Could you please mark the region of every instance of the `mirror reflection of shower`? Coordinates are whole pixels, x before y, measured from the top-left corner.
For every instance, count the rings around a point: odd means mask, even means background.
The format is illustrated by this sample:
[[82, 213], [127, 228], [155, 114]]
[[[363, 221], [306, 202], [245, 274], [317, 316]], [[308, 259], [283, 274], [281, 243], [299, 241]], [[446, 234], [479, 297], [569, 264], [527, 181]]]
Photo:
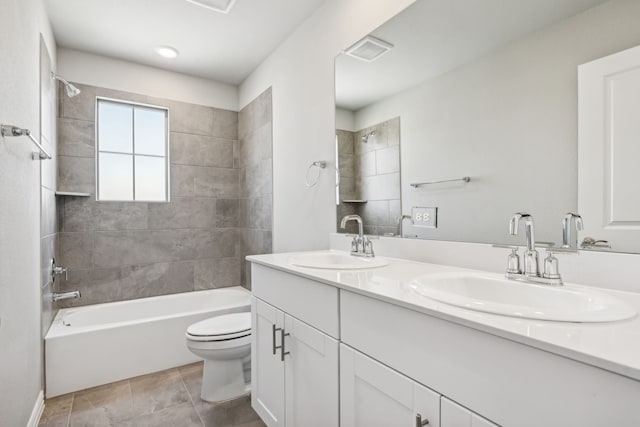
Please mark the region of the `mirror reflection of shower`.
[[361, 136], [361, 141], [366, 144], [367, 142], [368, 144], [369, 137], [374, 136], [375, 136], [375, 131], [371, 131]]
[[51, 73], [51, 78], [54, 79], [61, 81], [64, 84], [66, 93], [69, 98], [75, 97], [76, 96], [81, 93], [81, 90], [60, 76], [52, 72]]

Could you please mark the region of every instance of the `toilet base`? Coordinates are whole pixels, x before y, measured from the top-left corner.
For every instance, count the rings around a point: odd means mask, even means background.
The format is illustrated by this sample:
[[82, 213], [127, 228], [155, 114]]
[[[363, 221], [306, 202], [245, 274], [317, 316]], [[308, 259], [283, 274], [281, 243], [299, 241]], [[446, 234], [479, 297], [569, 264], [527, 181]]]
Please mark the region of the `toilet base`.
[[246, 379], [251, 377], [244, 372], [250, 368], [249, 357], [245, 360], [241, 359], [227, 360], [205, 360], [204, 363], [201, 394], [201, 399], [212, 403], [231, 400], [242, 396], [248, 394], [251, 390], [250, 380]]

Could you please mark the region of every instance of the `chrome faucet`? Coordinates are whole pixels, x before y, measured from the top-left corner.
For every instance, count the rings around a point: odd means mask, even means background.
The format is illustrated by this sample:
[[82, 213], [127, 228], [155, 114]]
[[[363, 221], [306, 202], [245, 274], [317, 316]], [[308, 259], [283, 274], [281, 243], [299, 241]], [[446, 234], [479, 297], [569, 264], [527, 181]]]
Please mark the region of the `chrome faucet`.
[[[572, 212], [568, 212], [563, 219], [562, 223], [563, 225], [563, 248], [577, 248], [577, 232], [583, 230], [583, 221], [581, 216]], [[576, 232], [576, 236], [572, 241], [571, 234], [571, 223], [573, 220], [575, 222]]]
[[403, 214], [398, 217], [397, 222], [397, 235], [401, 237], [403, 237], [403, 228], [404, 220], [407, 219], [412, 219], [412, 216], [410, 215]]
[[374, 257], [373, 243], [370, 239], [364, 236], [363, 229], [363, 221], [359, 215], [348, 215], [342, 218], [340, 226], [341, 229], [345, 229], [348, 221], [356, 221], [358, 224], [358, 235], [353, 237], [351, 245], [351, 255], [356, 256]]
[[513, 215], [509, 223], [509, 233], [512, 235], [517, 235], [518, 231], [519, 221], [524, 220], [525, 224], [526, 250], [524, 255], [523, 266], [524, 266], [523, 273], [528, 276], [539, 276], [539, 266], [538, 268], [539, 258], [538, 253], [535, 248], [535, 234], [533, 217], [527, 213], [521, 212]]
[[509, 279], [531, 283], [559, 286], [563, 284], [559, 271], [558, 260], [554, 255], [558, 253], [573, 254], [580, 254], [577, 250], [570, 248], [556, 248], [550, 247], [545, 250], [547, 255], [544, 261], [544, 269], [541, 275], [539, 271], [539, 262], [538, 253], [536, 249], [535, 234], [533, 218], [531, 215], [521, 212], [513, 215], [509, 222], [509, 233], [512, 235], [517, 235], [519, 222], [524, 220], [525, 224], [526, 246], [523, 264], [524, 268], [520, 270], [520, 259], [518, 255], [518, 246], [494, 245], [492, 246], [509, 249], [512, 251], [508, 258], [506, 277]]
[[55, 292], [52, 293], [52, 299], [54, 302], [67, 299], [76, 299], [81, 297], [81, 293], [78, 289], [74, 291], [62, 292], [59, 293]]

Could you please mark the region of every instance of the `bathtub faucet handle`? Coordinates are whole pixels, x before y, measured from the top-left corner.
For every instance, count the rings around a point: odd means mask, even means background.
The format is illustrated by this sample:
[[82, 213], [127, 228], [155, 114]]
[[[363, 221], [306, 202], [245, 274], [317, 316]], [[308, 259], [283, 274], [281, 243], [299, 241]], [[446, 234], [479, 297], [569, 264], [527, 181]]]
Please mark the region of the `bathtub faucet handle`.
[[51, 263], [51, 276], [52, 282], [55, 282], [56, 276], [58, 276], [64, 274], [66, 282], [68, 279], [68, 267], [61, 267], [56, 265], [56, 263], [55, 258], [52, 258]]

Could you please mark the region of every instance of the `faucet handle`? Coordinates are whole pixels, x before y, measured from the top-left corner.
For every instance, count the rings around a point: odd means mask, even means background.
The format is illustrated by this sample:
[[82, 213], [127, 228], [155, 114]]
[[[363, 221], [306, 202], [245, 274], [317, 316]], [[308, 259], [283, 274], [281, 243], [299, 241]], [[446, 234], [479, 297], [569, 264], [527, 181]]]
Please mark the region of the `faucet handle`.
[[373, 248], [373, 243], [368, 236], [364, 238], [363, 247], [365, 256], [369, 257], [373, 257], [375, 256]]
[[559, 271], [559, 265], [558, 260], [554, 255], [558, 254], [579, 255], [580, 253], [576, 249], [566, 248], [560, 247], [562, 248], [548, 248], [546, 251], [547, 255], [544, 261], [543, 277], [549, 279], [555, 279], [560, 280], [561, 278]]
[[507, 273], [512, 274], [521, 274], [522, 272], [520, 268], [520, 258], [518, 254], [518, 250], [517, 246], [512, 248], [512, 253], [508, 255]]
[[522, 274], [522, 271], [520, 267], [520, 257], [518, 254], [519, 247], [517, 246], [497, 244], [492, 244], [492, 247], [497, 248], [509, 249], [513, 252], [508, 256], [507, 269], [507, 274]]
[[351, 244], [351, 252], [354, 253], [358, 252], [359, 238], [359, 236], [355, 235], [351, 236], [353, 237]]

